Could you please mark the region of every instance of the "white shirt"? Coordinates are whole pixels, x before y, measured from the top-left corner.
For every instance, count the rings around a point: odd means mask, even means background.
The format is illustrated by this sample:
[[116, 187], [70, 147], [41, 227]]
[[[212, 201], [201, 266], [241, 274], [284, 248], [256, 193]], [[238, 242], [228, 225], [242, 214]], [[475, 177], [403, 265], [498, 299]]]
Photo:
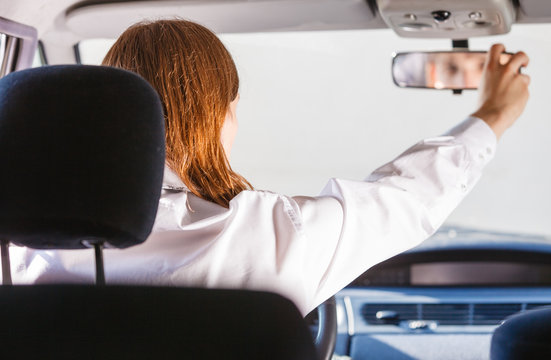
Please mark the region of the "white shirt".
[[[331, 179], [318, 197], [290, 197], [266, 191], [243, 191], [231, 201], [228, 209], [202, 199], [187, 191], [179, 178], [167, 168], [158, 213], [152, 234], [144, 244], [126, 249], [106, 249], [104, 253], [107, 283], [152, 284], [222, 288], [240, 288], [273, 291], [292, 299], [304, 315], [372, 266], [418, 244], [433, 233], [475, 184], [483, 168], [493, 156], [497, 137], [481, 119], [469, 118], [445, 135], [421, 141], [394, 160], [376, 170], [364, 181]], [[92, 250], [44, 251], [11, 246], [10, 250], [14, 283], [94, 282], [94, 256]]]

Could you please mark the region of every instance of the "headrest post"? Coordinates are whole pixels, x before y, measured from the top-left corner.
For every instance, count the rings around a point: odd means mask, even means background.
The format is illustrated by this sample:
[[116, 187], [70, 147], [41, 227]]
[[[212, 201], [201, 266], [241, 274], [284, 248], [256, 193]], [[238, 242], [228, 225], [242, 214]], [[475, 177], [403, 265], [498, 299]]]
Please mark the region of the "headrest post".
[[10, 260], [9, 253], [9, 240], [5, 239], [1, 239], [0, 242], [1, 261], [2, 265], [2, 285], [12, 285], [11, 270]]
[[100, 286], [105, 285], [104, 263], [103, 260], [103, 243], [99, 242], [95, 242], [93, 245], [94, 247], [95, 255], [96, 277], [96, 285]]

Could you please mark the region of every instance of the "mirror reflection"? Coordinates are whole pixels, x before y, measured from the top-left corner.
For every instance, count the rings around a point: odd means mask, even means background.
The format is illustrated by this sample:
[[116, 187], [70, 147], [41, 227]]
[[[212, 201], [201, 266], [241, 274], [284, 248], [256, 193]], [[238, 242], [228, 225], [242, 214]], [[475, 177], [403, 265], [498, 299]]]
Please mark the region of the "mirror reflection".
[[[392, 70], [394, 82], [401, 87], [409, 87], [443, 89], [477, 89], [482, 75], [487, 52], [453, 51], [447, 52], [422, 52], [400, 53], [394, 57]], [[501, 62], [504, 63], [508, 61], [510, 54], [503, 54]]]

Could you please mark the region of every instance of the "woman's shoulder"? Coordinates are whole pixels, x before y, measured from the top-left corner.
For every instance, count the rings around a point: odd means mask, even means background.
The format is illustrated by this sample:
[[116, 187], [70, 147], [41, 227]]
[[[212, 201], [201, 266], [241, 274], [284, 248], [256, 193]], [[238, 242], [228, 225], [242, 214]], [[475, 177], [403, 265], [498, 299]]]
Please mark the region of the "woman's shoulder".
[[240, 199], [259, 199], [272, 200], [276, 200], [282, 197], [289, 197], [287, 196], [273, 191], [267, 190], [258, 190], [243, 190], [236, 196], [230, 201], [243, 201]]
[[202, 198], [185, 189], [179, 189], [163, 187], [159, 204], [159, 212], [174, 211], [185, 216], [201, 215], [201, 217], [208, 217], [225, 214], [229, 212], [240, 211], [259, 211], [263, 208], [271, 208], [278, 203], [283, 201], [285, 202], [289, 201], [290, 197], [266, 190], [245, 190], [241, 192], [230, 201], [228, 209], [220, 205]]

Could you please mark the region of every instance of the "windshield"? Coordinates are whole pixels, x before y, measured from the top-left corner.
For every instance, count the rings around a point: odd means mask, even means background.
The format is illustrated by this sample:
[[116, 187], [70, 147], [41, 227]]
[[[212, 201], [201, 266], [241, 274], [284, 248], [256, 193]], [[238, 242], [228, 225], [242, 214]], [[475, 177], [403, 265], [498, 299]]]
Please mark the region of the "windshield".
[[[393, 85], [390, 68], [392, 53], [398, 51], [429, 50], [450, 50], [451, 40], [424, 40], [400, 38], [389, 30], [352, 31], [228, 34], [220, 36], [234, 57], [241, 77], [240, 102], [238, 107], [239, 131], [232, 153], [231, 166], [247, 178], [257, 189], [265, 189], [290, 195], [317, 195], [330, 177], [363, 179], [374, 169], [395, 157], [408, 146], [423, 138], [439, 135], [473, 112], [477, 105], [477, 91], [465, 91], [460, 97], [448, 91], [400, 89]], [[551, 142], [546, 139], [551, 132], [551, 123], [547, 119], [548, 90], [545, 84], [551, 59], [550, 47], [546, 45], [551, 25], [515, 25], [511, 33], [504, 36], [469, 39], [472, 50], [487, 50], [492, 43], [502, 42], [511, 53], [523, 49], [532, 59], [526, 72], [532, 76], [531, 97], [524, 113], [514, 127], [501, 139], [496, 157], [485, 170], [481, 181], [448, 219], [447, 224], [486, 230], [551, 236], [551, 223], [548, 219], [551, 209], [551, 173], [546, 158], [551, 152]], [[99, 39], [80, 42], [80, 55], [83, 63], [98, 64], [113, 41]]]

